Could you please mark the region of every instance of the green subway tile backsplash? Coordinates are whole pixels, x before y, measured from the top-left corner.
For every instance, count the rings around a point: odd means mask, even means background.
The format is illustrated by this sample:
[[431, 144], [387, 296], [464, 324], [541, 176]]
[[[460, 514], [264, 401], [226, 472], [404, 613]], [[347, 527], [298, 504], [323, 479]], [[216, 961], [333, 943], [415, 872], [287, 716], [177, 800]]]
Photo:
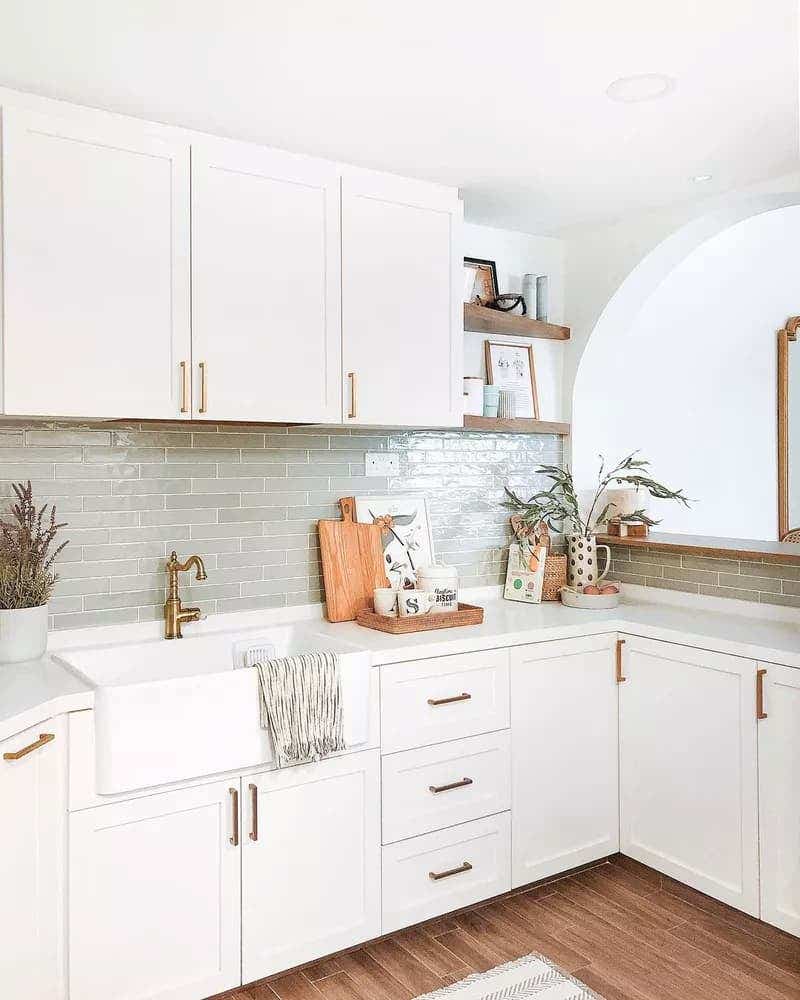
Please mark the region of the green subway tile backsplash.
[[764, 563], [757, 560], [716, 558], [655, 551], [648, 548], [633, 549], [622, 546], [612, 546], [612, 577], [624, 583], [674, 590], [703, 595], [768, 604], [800, 607], [800, 567]]
[[[437, 555], [458, 566], [463, 585], [498, 585], [504, 580], [508, 513], [500, 507], [506, 482], [525, 490], [538, 485], [532, 471], [540, 464], [562, 461], [562, 438], [552, 435], [510, 435], [454, 431], [393, 431], [212, 425], [14, 421], [0, 427], [0, 504], [11, 495], [10, 482], [32, 479], [38, 502], [55, 502], [71, 542], [59, 563], [60, 578], [51, 607], [54, 628], [148, 621], [159, 618], [165, 585], [164, 560], [174, 547], [183, 556], [195, 551], [203, 556], [208, 572], [207, 584], [182, 583], [186, 600], [210, 613], [314, 603], [323, 599], [316, 529], [317, 518], [339, 516], [336, 501], [340, 496], [373, 493], [424, 493], [429, 499]], [[389, 450], [399, 454], [400, 474], [390, 479], [365, 477], [364, 452]]]

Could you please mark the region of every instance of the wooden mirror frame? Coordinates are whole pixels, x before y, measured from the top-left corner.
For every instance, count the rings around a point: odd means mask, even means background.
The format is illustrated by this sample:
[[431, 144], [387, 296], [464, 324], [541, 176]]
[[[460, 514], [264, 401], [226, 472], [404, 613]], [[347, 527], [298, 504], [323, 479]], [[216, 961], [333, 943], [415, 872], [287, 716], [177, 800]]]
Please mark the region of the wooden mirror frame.
[[798, 329], [800, 329], [800, 316], [793, 316], [788, 319], [784, 328], [777, 332], [777, 428], [778, 450], [777, 462], [778, 476], [778, 537], [781, 541], [800, 542], [800, 527], [790, 528], [789, 520], [789, 346], [796, 341]]

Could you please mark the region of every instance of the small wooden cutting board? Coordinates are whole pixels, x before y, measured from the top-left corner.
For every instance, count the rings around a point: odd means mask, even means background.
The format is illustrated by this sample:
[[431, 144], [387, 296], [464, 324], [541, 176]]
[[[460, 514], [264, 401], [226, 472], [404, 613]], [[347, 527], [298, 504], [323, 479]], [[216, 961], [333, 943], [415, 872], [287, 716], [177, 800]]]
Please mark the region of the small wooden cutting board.
[[385, 575], [380, 525], [355, 522], [355, 498], [347, 497], [339, 500], [343, 517], [342, 521], [320, 520], [318, 526], [325, 593], [327, 619], [332, 622], [355, 620], [358, 611], [371, 607], [374, 588], [390, 586]]

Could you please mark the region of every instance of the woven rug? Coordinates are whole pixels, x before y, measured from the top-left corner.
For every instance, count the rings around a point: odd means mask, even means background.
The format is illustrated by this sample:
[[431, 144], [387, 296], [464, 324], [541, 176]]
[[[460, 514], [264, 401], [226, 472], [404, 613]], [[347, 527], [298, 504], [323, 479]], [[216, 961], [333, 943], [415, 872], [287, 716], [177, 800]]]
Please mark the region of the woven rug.
[[530, 954], [522, 958], [494, 968], [482, 973], [476, 973], [461, 981], [434, 991], [416, 1000], [521, 1000], [526, 997], [538, 1000], [604, 1000], [578, 980], [565, 973], [543, 956], [536, 954]]

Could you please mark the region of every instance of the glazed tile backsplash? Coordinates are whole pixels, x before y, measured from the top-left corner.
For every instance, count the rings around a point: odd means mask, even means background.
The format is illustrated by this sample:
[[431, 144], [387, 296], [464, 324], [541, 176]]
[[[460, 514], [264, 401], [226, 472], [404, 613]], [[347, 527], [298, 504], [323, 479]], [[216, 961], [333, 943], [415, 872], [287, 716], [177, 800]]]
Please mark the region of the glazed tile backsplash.
[[[350, 495], [413, 492], [428, 495], [437, 557], [458, 566], [463, 585], [498, 585], [504, 577], [508, 513], [500, 507], [505, 483], [524, 489], [536, 485], [535, 466], [562, 461], [562, 438], [548, 435], [515, 435], [442, 431], [365, 431], [345, 429], [230, 425], [67, 423], [0, 424], [0, 495], [9, 498], [11, 482], [32, 479], [38, 503], [54, 501], [70, 542], [58, 564], [59, 580], [51, 606], [53, 628], [136, 622], [160, 618], [165, 597], [164, 559], [174, 547], [182, 558], [196, 551], [206, 562], [208, 581], [190, 586], [188, 573], [181, 578], [183, 601], [213, 613], [311, 603], [324, 600], [315, 523], [320, 518], [339, 518], [338, 497]], [[400, 475], [390, 479], [365, 477], [364, 452], [388, 450], [400, 454]]]
[[624, 583], [681, 591], [690, 593], [777, 605], [800, 607], [800, 566], [784, 565], [745, 559], [725, 559], [678, 554], [641, 548], [635, 549], [612, 545], [612, 562], [611, 577]]

